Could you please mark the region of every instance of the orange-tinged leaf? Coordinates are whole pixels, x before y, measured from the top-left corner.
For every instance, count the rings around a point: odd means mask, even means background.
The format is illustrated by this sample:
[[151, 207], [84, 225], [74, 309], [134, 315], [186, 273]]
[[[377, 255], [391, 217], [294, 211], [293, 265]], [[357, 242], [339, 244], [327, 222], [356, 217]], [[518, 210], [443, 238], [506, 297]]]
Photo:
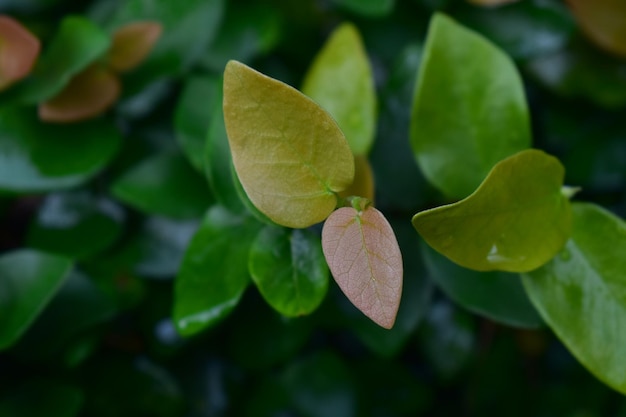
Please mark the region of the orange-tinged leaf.
[[395, 321], [401, 296], [403, 277], [403, 266], [400, 250], [392, 228], [381, 212], [370, 206], [363, 208], [363, 203], [358, 210], [352, 207], [343, 207], [333, 212], [325, 222], [322, 233], [322, 245], [324, 254], [334, 278], [341, 289], [351, 302], [368, 317], [382, 327], [390, 329]]
[[120, 94], [121, 88], [118, 77], [108, 69], [98, 65], [93, 65], [73, 78], [67, 86], [56, 96], [50, 100], [39, 105], [39, 116], [41, 120], [52, 122], [67, 123], [92, 118], [104, 112], [116, 101]]
[[609, 52], [626, 57], [626, 3], [622, 0], [566, 0], [569, 5], [579, 24], [588, 37], [599, 46]]
[[111, 47], [108, 54], [107, 61], [110, 67], [114, 70], [120, 72], [129, 71], [136, 67], [145, 60], [162, 33], [162, 24], [152, 21], [141, 21], [131, 23], [120, 27], [113, 35]]
[[375, 187], [373, 171], [367, 157], [363, 155], [355, 155], [355, 171], [353, 183], [346, 189], [338, 193], [340, 197], [345, 198], [352, 196], [362, 197], [374, 202]]
[[29, 74], [33, 66], [40, 51], [40, 41], [34, 36], [18, 22], [10, 17], [0, 15], [0, 91]]

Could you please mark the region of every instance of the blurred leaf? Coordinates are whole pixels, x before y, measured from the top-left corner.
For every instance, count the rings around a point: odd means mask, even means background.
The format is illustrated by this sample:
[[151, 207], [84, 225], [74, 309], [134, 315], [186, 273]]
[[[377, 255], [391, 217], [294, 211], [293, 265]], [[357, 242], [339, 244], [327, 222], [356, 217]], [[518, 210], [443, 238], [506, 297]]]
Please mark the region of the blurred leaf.
[[204, 213], [211, 203], [210, 192], [203, 177], [194, 171], [182, 154], [175, 152], [164, 152], [148, 158], [129, 170], [114, 182], [111, 191], [116, 198], [146, 213], [168, 216], [175, 218], [184, 219], [200, 217]]
[[83, 394], [81, 390], [74, 386], [68, 385], [60, 381], [48, 379], [41, 379], [37, 378], [11, 387], [0, 396], [0, 416], [5, 417], [38, 417], [42, 416], [67, 417], [73, 417], [79, 415], [83, 401]]
[[121, 85], [116, 75], [107, 68], [99, 65], [92, 65], [71, 79], [61, 92], [50, 99], [40, 104], [38, 109], [40, 119], [47, 122], [70, 123], [92, 118], [106, 112], [117, 100], [121, 91]]
[[322, 232], [322, 246], [325, 257], [335, 280], [348, 299], [361, 311], [379, 325], [387, 329], [392, 328], [396, 319], [402, 293], [403, 273], [402, 256], [392, 228], [382, 213], [364, 202], [352, 200], [354, 207], [343, 207], [333, 212], [324, 224]]
[[360, 35], [356, 26], [349, 23], [344, 23], [335, 29], [313, 61], [304, 79], [302, 91], [328, 112], [335, 120], [343, 132], [349, 144], [352, 151], [355, 155], [364, 155], [368, 154], [373, 144], [377, 117], [377, 101], [372, 70]]
[[616, 330], [625, 327], [626, 307], [626, 285], [622, 277], [626, 264], [623, 254], [626, 243], [626, 226], [622, 220], [596, 205], [585, 203], [577, 203], [572, 205], [574, 221], [573, 233], [564, 250], [549, 263], [541, 268], [524, 275], [523, 282], [531, 300], [547, 323], [578, 360], [592, 373], [605, 383], [622, 393], [626, 393], [626, 362], [618, 350], [611, 348], [626, 344], [626, 333]]
[[16, 192], [38, 192], [72, 187], [83, 183], [106, 165], [115, 154], [120, 144], [120, 135], [110, 121], [102, 120], [64, 126], [47, 125], [38, 121], [33, 113], [27, 109], [4, 107], [0, 109], [0, 184], [0, 190]]
[[626, 62], [622, 59], [618, 59], [602, 53], [579, 41], [569, 43], [565, 48], [552, 54], [539, 57], [530, 61], [527, 66], [528, 71], [541, 83], [557, 93], [567, 97], [583, 97], [606, 108], [622, 108], [626, 103]]
[[90, 21], [82, 17], [76, 16], [71, 16], [63, 19], [57, 33], [46, 48], [29, 79], [20, 85], [19, 96], [23, 102], [30, 104], [38, 103], [49, 99], [56, 95], [70, 82], [71, 78], [80, 72], [105, 53], [110, 44], [110, 39], [104, 32]]
[[0, 91], [5, 89], [15, 82], [23, 78], [29, 74], [39, 54], [40, 48], [40, 41], [17, 21], [8, 16], [0, 15]]
[[250, 217], [232, 214], [220, 206], [214, 206], [207, 213], [201, 226], [189, 244], [176, 280], [175, 286], [173, 319], [180, 334], [184, 336], [191, 336], [214, 324], [226, 316], [237, 304], [249, 282], [248, 261], [250, 245], [260, 229], [260, 224]]
[[596, 0], [592, 2], [581, 0], [566, 0], [570, 8], [584, 32], [594, 43], [609, 52], [626, 57], [626, 25], [624, 25], [624, 17], [626, 14], [626, 4], [620, 0]]
[[48, 194], [29, 229], [26, 242], [28, 246], [45, 251], [78, 259], [89, 258], [109, 247], [120, 235], [123, 216], [122, 210], [110, 200], [92, 195], [84, 190], [75, 192], [58, 193]]
[[363, 155], [357, 155], [354, 160], [355, 166], [355, 174], [353, 183], [347, 188], [338, 194], [341, 198], [346, 198], [354, 196], [365, 198], [373, 202], [375, 195], [374, 174], [367, 157]]
[[430, 182], [451, 198], [462, 198], [472, 193], [485, 177], [494, 164], [502, 159], [530, 146], [529, 118], [522, 83], [518, 73], [510, 58], [481, 36], [465, 28], [443, 14], [435, 14], [431, 21], [413, 104], [410, 135], [414, 153], [423, 172]]
[[499, 6], [518, 1], [520, 0], [466, 0], [469, 2], [476, 5], [483, 6]]
[[154, 45], [158, 40], [162, 33], [162, 27], [160, 23], [151, 21], [141, 21], [127, 24], [117, 29], [113, 34], [112, 43], [106, 58], [106, 62], [113, 71], [119, 72], [123, 72], [131, 70], [140, 65], [149, 55]]
[[[205, 167], [205, 150], [209, 129], [215, 130], [214, 123], [220, 123], [214, 115], [218, 113], [222, 115], [221, 105], [222, 93], [222, 81], [220, 77], [203, 75], [190, 77], [186, 79], [183, 91], [177, 104], [174, 121], [176, 132], [176, 138], [185, 154], [193, 166], [201, 172]], [[216, 171], [210, 164], [206, 164], [207, 173]], [[220, 194], [216, 190], [216, 197], [219, 201]], [[224, 140], [227, 144], [226, 136], [224, 132]], [[227, 171], [231, 170], [229, 165]]]
[[380, 17], [388, 15], [394, 10], [395, 0], [331, 0], [340, 7], [355, 13], [368, 17]]
[[0, 258], [0, 321], [0, 350], [9, 347], [19, 339], [45, 307], [67, 278], [72, 265], [69, 259], [32, 250], [23, 249], [3, 254]]
[[469, 314], [455, 308], [447, 302], [439, 301], [431, 307], [421, 328], [420, 339], [420, 345], [428, 363], [433, 367], [441, 379], [448, 380], [458, 375], [470, 362], [474, 354], [475, 340], [474, 322]]
[[560, 251], [569, 237], [571, 228], [571, 210], [568, 198], [562, 191], [564, 175], [564, 168], [557, 159], [538, 150], [530, 149], [507, 158], [495, 165], [485, 180], [475, 192], [465, 199], [455, 203], [420, 212], [414, 216], [412, 221], [415, 228], [430, 246], [454, 262], [464, 267], [480, 271], [500, 270], [511, 272], [526, 272], [545, 264]]
[[253, 242], [250, 250], [249, 267], [251, 276], [263, 297], [275, 310], [284, 315], [290, 317], [306, 315], [316, 310], [325, 297], [328, 287], [329, 273], [321, 247], [320, 239], [310, 231], [304, 230], [292, 230], [271, 226], [263, 228]]
[[347, 417], [356, 416], [356, 391], [354, 382], [349, 370], [341, 359], [330, 351], [322, 351], [292, 364], [285, 370], [281, 378], [282, 382], [287, 390], [294, 410], [298, 416], [307, 417], [317, 417], [338, 416]]
[[267, 53], [275, 47], [280, 41], [282, 29], [281, 14], [271, 3], [265, 3], [259, 4], [249, 3], [242, 5], [230, 1], [227, 5], [225, 16], [217, 36], [205, 53], [201, 61], [203, 67], [215, 72], [222, 72], [229, 60], [233, 59], [243, 62], [249, 62], [256, 57]]
[[275, 222], [287, 227], [304, 228], [325, 220], [337, 204], [336, 192], [342, 191], [352, 183], [354, 175], [354, 163], [352, 154], [343, 134], [330, 115], [315, 103], [293, 88], [277, 80], [268, 77], [236, 61], [229, 61], [224, 74], [224, 117], [234, 164], [239, 178], [249, 198], [257, 208]]
[[459, 15], [464, 24], [483, 34], [515, 59], [526, 59], [556, 53], [566, 44], [575, 29], [575, 24], [566, 6], [560, 2], [552, 1], [528, 1], [492, 8], [487, 10], [483, 9], [471, 8]]
[[429, 276], [452, 300], [472, 312], [510, 326], [526, 328], [536, 328], [542, 326], [542, 320], [530, 302], [523, 288], [519, 275], [503, 272], [478, 272], [460, 267], [431, 248], [424, 244], [422, 250]]

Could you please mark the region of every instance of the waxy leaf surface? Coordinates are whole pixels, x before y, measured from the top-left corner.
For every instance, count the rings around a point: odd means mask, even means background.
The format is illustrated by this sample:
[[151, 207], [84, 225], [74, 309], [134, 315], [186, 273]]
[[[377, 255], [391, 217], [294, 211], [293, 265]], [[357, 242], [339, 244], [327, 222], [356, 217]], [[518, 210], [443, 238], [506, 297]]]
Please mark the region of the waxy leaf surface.
[[311, 98], [332, 115], [343, 132], [352, 150], [355, 155], [364, 155], [368, 153], [373, 143], [376, 127], [377, 103], [373, 76], [371, 67], [364, 46], [357, 28], [353, 24], [345, 23], [335, 30], [315, 59], [305, 77], [302, 92]]
[[626, 285], [624, 278], [626, 267], [626, 224], [614, 215], [594, 204], [576, 203], [572, 205], [574, 224], [571, 238], [561, 253], [543, 267], [524, 275], [523, 283], [531, 300], [547, 323], [578, 360], [598, 378], [621, 393], [626, 394], [626, 360], [620, 347], [626, 345]]
[[208, 211], [200, 228], [191, 241], [184, 256], [175, 285], [173, 320], [180, 334], [184, 336], [190, 336], [197, 333], [224, 318], [236, 305], [250, 281], [248, 262], [250, 246], [261, 226], [250, 216], [234, 215], [220, 206], [215, 206]]
[[286, 316], [297, 316], [309, 314], [315, 310], [323, 300], [327, 292], [329, 275], [319, 239], [316, 235], [309, 231], [296, 229], [292, 230], [273, 226], [267, 226], [259, 234], [254, 241], [250, 250], [249, 267], [252, 278], [265, 300], [276, 310]]
[[479, 271], [500, 270], [512, 272], [526, 272], [541, 266], [552, 258], [563, 246], [569, 237], [571, 226], [571, 210], [568, 198], [561, 193], [564, 175], [564, 168], [557, 159], [538, 150], [526, 150], [499, 162], [476, 191], [464, 200], [451, 204], [420, 212], [413, 217], [413, 225], [430, 246], [461, 266]]
[[410, 131], [410, 138], [414, 153], [421, 168], [427, 179], [450, 198], [465, 198], [480, 184], [494, 164], [507, 157], [530, 146], [529, 118], [521, 79], [511, 59], [479, 34], [463, 27], [444, 15], [436, 14], [431, 21], [414, 97]]
[[72, 266], [71, 261], [65, 258], [33, 250], [24, 249], [3, 254], [0, 258], [0, 350], [8, 347], [18, 340], [60, 287], [68, 276]]
[[626, 3], [621, 0], [597, 0], [593, 1], [577, 0], [566, 0], [579, 24], [587, 36], [600, 47], [608, 51], [626, 58], [626, 26], [625, 22], [626, 10]]
[[358, 211], [352, 207], [343, 207], [332, 213], [323, 225], [322, 242], [323, 251], [333, 276], [340, 288], [352, 303], [368, 317], [384, 328], [391, 328], [395, 321], [402, 293], [403, 273], [402, 257], [393, 230], [381, 212], [370, 206]]
[[40, 41], [18, 22], [9, 16], [4, 16], [0, 15], [0, 92], [15, 82], [25, 77], [31, 70], [38, 56], [40, 49]]
[[235, 169], [243, 187], [253, 204], [273, 221], [282, 225], [295, 228], [304, 228], [324, 220], [337, 206], [336, 192], [342, 191], [352, 183], [354, 175], [354, 163], [352, 154], [343, 134], [332, 117], [314, 102], [290, 86], [262, 74], [236, 61], [229, 61], [224, 74], [224, 117]]

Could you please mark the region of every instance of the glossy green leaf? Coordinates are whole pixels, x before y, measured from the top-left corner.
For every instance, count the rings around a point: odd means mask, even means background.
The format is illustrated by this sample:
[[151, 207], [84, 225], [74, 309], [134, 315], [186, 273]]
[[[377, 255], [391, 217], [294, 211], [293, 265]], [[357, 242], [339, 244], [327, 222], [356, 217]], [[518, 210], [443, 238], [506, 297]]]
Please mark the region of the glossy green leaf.
[[354, 163], [352, 154], [343, 134], [330, 115], [303, 94], [281, 82], [266, 76], [236, 61], [229, 61], [224, 74], [224, 116], [235, 169], [246, 193], [257, 208], [275, 222], [288, 227], [303, 228], [322, 221], [334, 210], [337, 204], [336, 192], [342, 191], [352, 183], [354, 174]]
[[177, 152], [165, 152], [148, 158], [132, 168], [115, 181], [112, 187], [112, 194], [120, 200], [146, 213], [163, 215], [182, 219], [199, 217], [204, 213], [211, 203], [210, 191], [203, 177], [193, 170], [183, 155]]
[[71, 261], [65, 258], [32, 250], [24, 249], [3, 254], [0, 258], [0, 307], [0, 349], [4, 349], [15, 343], [31, 324], [67, 278], [72, 267]]
[[542, 321], [525, 292], [519, 275], [499, 271], [481, 272], [470, 270], [459, 266], [424, 244], [422, 250], [424, 261], [430, 277], [453, 301], [474, 313], [509, 326], [525, 328], [536, 328], [542, 326]]
[[580, 26], [584, 32], [594, 43], [607, 51], [626, 58], [626, 26], [623, 18], [626, 14], [626, 4], [620, 0], [596, 0], [592, 2], [577, 0], [567, 0], [569, 5]]
[[332, 213], [324, 224], [322, 232], [322, 243], [323, 251], [333, 276], [338, 285], [351, 302], [367, 316], [382, 327], [389, 329], [393, 327], [400, 303], [403, 279], [403, 266], [401, 253], [392, 228], [382, 213], [372, 207], [357, 201], [354, 207], [343, 207]]
[[[216, 112], [222, 113], [221, 108], [221, 99], [222, 79], [212, 76], [195, 76], [187, 79], [176, 108], [174, 123], [176, 131], [176, 138], [188, 159], [197, 170], [202, 171], [205, 166], [205, 159], [204, 155], [208, 130], [214, 128], [212, 124], [217, 122], [214, 116]], [[213, 168], [207, 165], [207, 171]]]
[[386, 16], [392, 12], [395, 4], [395, 0], [331, 0], [340, 7], [358, 14], [369, 17], [375, 17]]
[[73, 76], [77, 74], [105, 53], [110, 45], [110, 39], [106, 33], [89, 20], [78, 16], [69, 16], [62, 21], [58, 31], [47, 47], [41, 58], [38, 62], [31, 76], [21, 87], [19, 93], [21, 100], [27, 103], [37, 103], [51, 98], [62, 90], [69, 82]]
[[52, 253], [66, 256], [76, 259], [88, 258], [102, 251], [111, 245], [120, 235], [123, 217], [123, 213], [119, 206], [106, 198], [94, 196], [85, 191], [79, 192], [60, 193], [48, 194], [29, 229], [26, 242], [28, 246]]
[[293, 230], [272, 226], [267, 226], [261, 231], [252, 244], [250, 251], [249, 268], [252, 278], [260, 292], [268, 303], [277, 311], [286, 316], [298, 316], [310, 314], [318, 307], [325, 297], [328, 287], [329, 274], [322, 250], [319, 238], [311, 232], [306, 230]]
[[503, 160], [494, 166], [488, 176], [476, 191], [465, 199], [455, 203], [420, 212], [413, 217], [413, 225], [430, 246], [461, 266], [480, 271], [499, 270], [511, 272], [526, 272], [543, 265], [559, 252], [569, 237], [571, 229], [571, 210], [568, 198], [562, 192], [564, 169], [557, 159], [538, 150], [526, 150]]
[[483, 37], [457, 23], [443, 14], [435, 14], [431, 21], [414, 98], [410, 131], [410, 138], [414, 153], [426, 178], [450, 198], [462, 198], [470, 194], [481, 182], [496, 162], [530, 146], [530, 132], [528, 112], [521, 79], [511, 59]]
[[322, 49], [315, 58], [304, 79], [302, 92], [311, 98], [323, 108], [331, 114], [345, 135], [352, 151], [356, 155], [366, 155], [370, 150], [373, 144], [376, 127], [377, 111], [377, 101], [372, 70], [360, 35], [355, 25], [348, 23], [344, 23], [333, 32]]
[[220, 206], [215, 206], [208, 211], [200, 228], [191, 241], [184, 256], [182, 264], [176, 279], [174, 299], [173, 319], [180, 334], [184, 336], [191, 336], [214, 324], [226, 316], [237, 304], [249, 282], [248, 261], [250, 246], [261, 225], [249, 216], [234, 215]]
[[624, 253], [626, 246], [626, 226], [622, 220], [600, 207], [585, 203], [572, 204], [574, 225], [571, 238], [561, 253], [543, 267], [524, 275], [523, 283], [531, 300], [547, 323], [578, 360], [591, 372], [602, 381], [622, 393], [626, 393], [626, 360], [617, 347], [626, 345], [626, 333], [620, 330], [626, 326], [626, 285], [623, 278], [626, 264]]
[[119, 133], [110, 121], [102, 120], [64, 126], [49, 125], [41, 123], [30, 109], [6, 107], [0, 109], [0, 184], [0, 190], [15, 192], [35, 192], [67, 188], [75, 186], [87, 180], [106, 165], [116, 153], [121, 141]]
[[83, 401], [83, 392], [78, 388], [67, 384], [61, 380], [41, 379], [38, 378], [16, 384], [12, 384], [0, 397], [0, 416], [5, 417], [38, 417], [44, 415], [48, 415], [56, 417], [74, 417], [79, 415]]

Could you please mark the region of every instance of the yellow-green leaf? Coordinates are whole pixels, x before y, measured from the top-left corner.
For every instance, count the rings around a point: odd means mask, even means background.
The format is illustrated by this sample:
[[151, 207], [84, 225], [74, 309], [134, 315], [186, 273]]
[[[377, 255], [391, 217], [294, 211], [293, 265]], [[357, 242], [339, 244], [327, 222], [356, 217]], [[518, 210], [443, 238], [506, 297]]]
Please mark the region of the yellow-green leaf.
[[324, 224], [322, 235], [322, 243], [323, 251], [334, 279], [350, 301], [367, 316], [382, 327], [391, 329], [395, 321], [401, 296], [403, 279], [403, 266], [401, 254], [394, 232], [383, 214], [371, 206], [357, 208], [349, 207], [341, 208], [332, 213]]
[[430, 246], [461, 266], [480, 271], [499, 270], [514, 272], [526, 272], [539, 267], [549, 261], [562, 248], [569, 237], [571, 229], [571, 209], [568, 197], [562, 193], [564, 169], [558, 159], [533, 149], [520, 152], [505, 159], [495, 165], [487, 177], [474, 193], [465, 199], [455, 203], [420, 212], [413, 217], [413, 225]]
[[254, 205], [276, 223], [293, 228], [304, 228], [324, 220], [337, 206], [336, 192], [342, 191], [352, 183], [354, 175], [354, 160], [348, 144], [342, 132], [329, 114], [307, 97], [290, 86], [264, 75], [237, 61], [229, 61], [224, 74], [224, 118], [235, 169], [245, 191]]
[[375, 189], [374, 178], [372, 168], [366, 156], [362, 155], [359, 155], [355, 157], [355, 171], [354, 180], [351, 186], [350, 186], [343, 191], [339, 193], [339, 197], [346, 198], [352, 196], [362, 197], [374, 202]]
[[315, 59], [308, 71], [301, 91], [310, 97], [333, 116], [344, 133], [354, 155], [364, 155], [368, 153], [373, 143], [376, 128], [377, 102], [372, 71], [361, 37], [356, 27], [349, 23], [344, 23], [335, 30]]

